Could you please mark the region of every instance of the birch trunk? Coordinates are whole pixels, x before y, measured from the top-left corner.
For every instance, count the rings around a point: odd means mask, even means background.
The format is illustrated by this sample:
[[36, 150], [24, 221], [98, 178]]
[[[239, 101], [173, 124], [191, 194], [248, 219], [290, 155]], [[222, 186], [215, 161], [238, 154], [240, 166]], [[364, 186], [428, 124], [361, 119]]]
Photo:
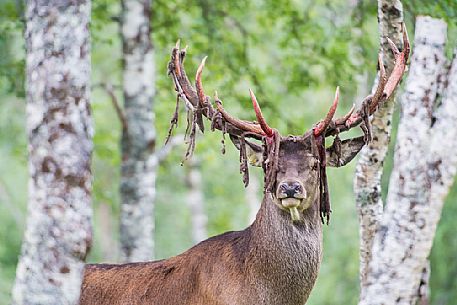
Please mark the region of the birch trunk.
[[[395, 103], [395, 95], [391, 95], [393, 97], [386, 101], [374, 115], [372, 119], [372, 124], [373, 140], [366, 146], [361, 151], [359, 160], [356, 167], [356, 173], [354, 181], [354, 189], [360, 226], [359, 225], [360, 243], [360, 280], [361, 290], [363, 291], [366, 281], [368, 269], [368, 265], [371, 259], [372, 242], [383, 212], [383, 201], [381, 195], [381, 181], [383, 170], [383, 163], [387, 153], [390, 140], [392, 126], [391, 122]], [[393, 57], [387, 42], [387, 36], [398, 46], [401, 45], [402, 38], [401, 31], [401, 24], [403, 21], [403, 10], [401, 1], [397, 0], [378, 0], [378, 25], [380, 36], [381, 52], [382, 52], [387, 73], [389, 74], [393, 67]], [[372, 88], [376, 89], [377, 84]]]
[[[455, 59], [448, 77], [445, 73], [445, 63], [444, 48], [446, 40], [446, 25], [443, 21], [425, 17], [418, 17], [416, 24], [415, 43], [409, 74], [401, 104], [402, 109], [394, 160], [394, 169], [391, 176], [387, 201], [382, 219], [373, 241], [372, 258], [369, 264], [369, 270], [366, 281], [366, 288], [362, 294], [360, 304], [416, 304], [423, 270], [426, 266], [437, 224], [439, 220], [444, 199], [453, 181], [456, 172], [457, 128], [457, 62]], [[436, 102], [440, 85], [447, 78], [447, 85], [441, 105]]]
[[250, 176], [250, 180], [248, 185], [245, 189], [245, 196], [249, 209], [249, 220], [248, 218], [249, 223], [253, 223], [259, 210], [261, 201], [258, 196], [258, 192], [261, 186], [258, 178], [255, 174], [251, 174]]
[[122, 141], [121, 198], [121, 225], [120, 232], [122, 260], [127, 262], [152, 260], [154, 256], [154, 214], [155, 187], [157, 159], [154, 153], [156, 136], [154, 125], [153, 100], [154, 92], [154, 75], [153, 52], [150, 34], [150, 17], [151, 11], [150, 0], [122, 0], [122, 20], [121, 33], [123, 45], [123, 78], [124, 106], [126, 125], [123, 129]]
[[51, 0], [43, 5], [43, 1], [31, 0], [27, 2], [26, 18], [27, 74], [27, 128], [29, 143], [29, 191], [27, 223], [13, 291], [13, 304], [78, 304], [84, 261], [92, 242], [91, 223], [91, 179], [90, 164], [92, 149], [92, 131], [89, 105], [90, 73], [90, 34], [89, 30], [90, 10], [90, 0], [63, 1], [59, 0]]
[[110, 206], [108, 204], [101, 202], [98, 207], [99, 227], [99, 232], [100, 236], [98, 241], [102, 250], [102, 261], [105, 263], [116, 263], [116, 261], [119, 256], [118, 249], [119, 249], [118, 240], [113, 237], [113, 231], [115, 230], [115, 226], [113, 222], [113, 217]]
[[207, 217], [204, 210], [204, 199], [202, 185], [202, 179], [201, 175], [199, 162], [191, 159], [187, 161], [188, 170], [187, 168], [186, 183], [188, 189], [187, 198], [187, 203], [190, 209], [191, 216], [192, 230], [192, 237], [195, 244], [200, 242], [208, 238], [207, 231]]

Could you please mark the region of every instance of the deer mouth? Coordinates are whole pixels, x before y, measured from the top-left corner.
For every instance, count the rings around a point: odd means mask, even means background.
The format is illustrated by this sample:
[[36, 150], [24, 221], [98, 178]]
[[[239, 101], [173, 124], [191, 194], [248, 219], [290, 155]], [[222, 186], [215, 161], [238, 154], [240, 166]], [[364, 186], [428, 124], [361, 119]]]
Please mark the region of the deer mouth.
[[298, 221], [300, 220], [300, 216], [298, 208], [299, 208], [302, 200], [301, 199], [293, 198], [283, 198], [285, 199], [280, 199], [280, 200], [282, 207], [289, 211], [292, 221]]
[[301, 212], [306, 209], [309, 208], [310, 205], [308, 201], [305, 196], [299, 196], [295, 197], [290, 197], [278, 198], [280, 203], [280, 207], [285, 210], [289, 211], [292, 220], [295, 221], [299, 221], [300, 219], [300, 212]]

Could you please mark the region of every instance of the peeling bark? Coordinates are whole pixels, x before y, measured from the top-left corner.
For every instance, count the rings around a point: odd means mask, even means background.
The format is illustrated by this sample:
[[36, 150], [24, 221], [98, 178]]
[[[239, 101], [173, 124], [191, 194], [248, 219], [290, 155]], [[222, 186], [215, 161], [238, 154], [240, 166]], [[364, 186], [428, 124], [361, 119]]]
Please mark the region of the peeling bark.
[[[395, 103], [395, 93], [391, 98], [385, 102], [373, 116], [371, 123], [373, 138], [371, 142], [362, 149], [359, 160], [357, 164], [354, 185], [359, 222], [360, 246], [360, 275], [361, 291], [366, 284], [368, 265], [371, 259], [372, 242], [383, 212], [383, 201], [381, 195], [381, 182], [384, 160], [387, 154], [391, 133], [392, 126], [391, 122]], [[397, 46], [401, 45], [402, 40], [401, 27], [403, 20], [403, 10], [401, 1], [397, 0], [378, 0], [378, 25], [380, 36], [381, 52], [382, 52], [387, 74], [389, 75], [393, 67], [393, 56], [386, 39], [388, 36]], [[373, 87], [372, 91], [376, 90], [377, 84], [376, 82]]]
[[417, 305], [429, 305], [430, 303], [430, 288], [429, 284], [430, 276], [430, 262], [428, 259], [426, 265], [423, 269], [419, 286], [417, 300], [418, 298]]
[[206, 227], [207, 223], [207, 217], [204, 210], [204, 199], [202, 187], [202, 179], [201, 175], [199, 162], [191, 159], [186, 162], [187, 166], [186, 185], [188, 189], [187, 198], [187, 203], [190, 209], [191, 216], [192, 230], [192, 237], [195, 244], [200, 242], [208, 238], [207, 229]]
[[78, 304], [84, 261], [92, 242], [91, 221], [91, 179], [90, 164], [92, 149], [92, 131], [89, 100], [90, 80], [90, 34], [88, 29], [90, 18], [90, 0], [69, 1], [55, 0], [45, 2], [38, 0], [27, 1], [25, 37], [27, 49], [27, 128], [29, 144], [29, 191], [27, 224], [12, 295], [14, 304]]
[[442, 103], [434, 113], [438, 90], [444, 75], [446, 60], [444, 54], [444, 48], [446, 40], [446, 22], [428, 17], [418, 17], [416, 23], [415, 45], [404, 95], [401, 100], [401, 118], [399, 126], [394, 161], [394, 167], [390, 180], [388, 197], [381, 223], [373, 241], [372, 258], [369, 264], [369, 270], [366, 280], [366, 288], [362, 294], [360, 304], [416, 304], [423, 268], [426, 266], [444, 200], [453, 181], [456, 172], [457, 128], [457, 63], [455, 59], [449, 75], [448, 84]]
[[136, 261], [145, 261], [153, 259], [154, 253], [154, 241], [153, 237], [154, 227], [154, 202], [156, 193], [155, 184], [156, 176], [157, 158], [154, 153], [155, 149], [156, 133], [154, 127], [153, 98], [154, 94], [154, 75], [153, 52], [150, 34], [150, 19], [151, 9], [149, 0], [122, 0], [122, 19], [121, 34], [123, 45], [123, 75], [124, 109], [125, 116], [128, 127], [123, 130], [122, 140], [121, 199], [121, 225], [120, 232], [122, 260], [127, 262]]

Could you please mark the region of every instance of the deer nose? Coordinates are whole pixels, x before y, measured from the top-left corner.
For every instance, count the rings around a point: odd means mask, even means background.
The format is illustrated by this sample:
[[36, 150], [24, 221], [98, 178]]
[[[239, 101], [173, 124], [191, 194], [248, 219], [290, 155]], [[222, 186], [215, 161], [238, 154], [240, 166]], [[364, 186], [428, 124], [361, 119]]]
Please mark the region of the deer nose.
[[279, 187], [280, 189], [280, 193], [284, 194], [286, 199], [287, 198], [293, 198], [298, 197], [295, 195], [301, 195], [303, 194], [303, 190], [302, 186], [299, 182], [295, 181], [286, 181], [281, 183]]

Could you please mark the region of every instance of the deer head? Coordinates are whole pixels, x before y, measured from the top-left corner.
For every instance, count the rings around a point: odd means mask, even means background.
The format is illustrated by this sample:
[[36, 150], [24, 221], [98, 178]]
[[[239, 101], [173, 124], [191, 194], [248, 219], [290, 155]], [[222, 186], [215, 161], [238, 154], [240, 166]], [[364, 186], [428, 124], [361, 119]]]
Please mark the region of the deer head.
[[[188, 131], [189, 143], [186, 158], [192, 156], [197, 128], [204, 132], [203, 116], [210, 121], [212, 130], [217, 129], [229, 134], [232, 141], [240, 152], [240, 168], [245, 185], [249, 184], [248, 164], [262, 167], [265, 174], [265, 183], [264, 190], [265, 196], [270, 196], [278, 208], [289, 212], [293, 221], [300, 221], [300, 213], [310, 207], [314, 202], [318, 202], [321, 219], [328, 222], [331, 211], [330, 207], [326, 174], [326, 166], [338, 167], [343, 166], [353, 159], [364, 145], [372, 139], [369, 118], [385, 100], [390, 97], [399, 83], [404, 72], [410, 49], [406, 28], [403, 25], [403, 35], [404, 45], [401, 53], [389, 38], [388, 40], [395, 58], [395, 65], [391, 74], [387, 78], [381, 55], [378, 56], [379, 72], [379, 79], [376, 91], [364, 99], [359, 110], [355, 111], [354, 106], [344, 117], [334, 119], [339, 100], [339, 88], [336, 89], [335, 98], [325, 118], [317, 123], [302, 135], [292, 136], [281, 136], [279, 132], [267, 124], [254, 93], [250, 89], [250, 96], [256, 117], [256, 122], [243, 121], [230, 115], [224, 108], [217, 94], [214, 95], [214, 104], [210, 103], [210, 97], [205, 94], [202, 83], [202, 74], [206, 57], [202, 61], [196, 72], [195, 89], [188, 79], [183, 64], [187, 49], [180, 49], [179, 41], [173, 50], [168, 68], [174, 82], [177, 93], [177, 104], [169, 132], [170, 137], [173, 127], [177, 125], [179, 101], [183, 100], [186, 106], [188, 115]], [[338, 134], [360, 125], [363, 132], [363, 136], [341, 141]], [[329, 147], [325, 147], [325, 139], [330, 136], [334, 137], [333, 144]]]

